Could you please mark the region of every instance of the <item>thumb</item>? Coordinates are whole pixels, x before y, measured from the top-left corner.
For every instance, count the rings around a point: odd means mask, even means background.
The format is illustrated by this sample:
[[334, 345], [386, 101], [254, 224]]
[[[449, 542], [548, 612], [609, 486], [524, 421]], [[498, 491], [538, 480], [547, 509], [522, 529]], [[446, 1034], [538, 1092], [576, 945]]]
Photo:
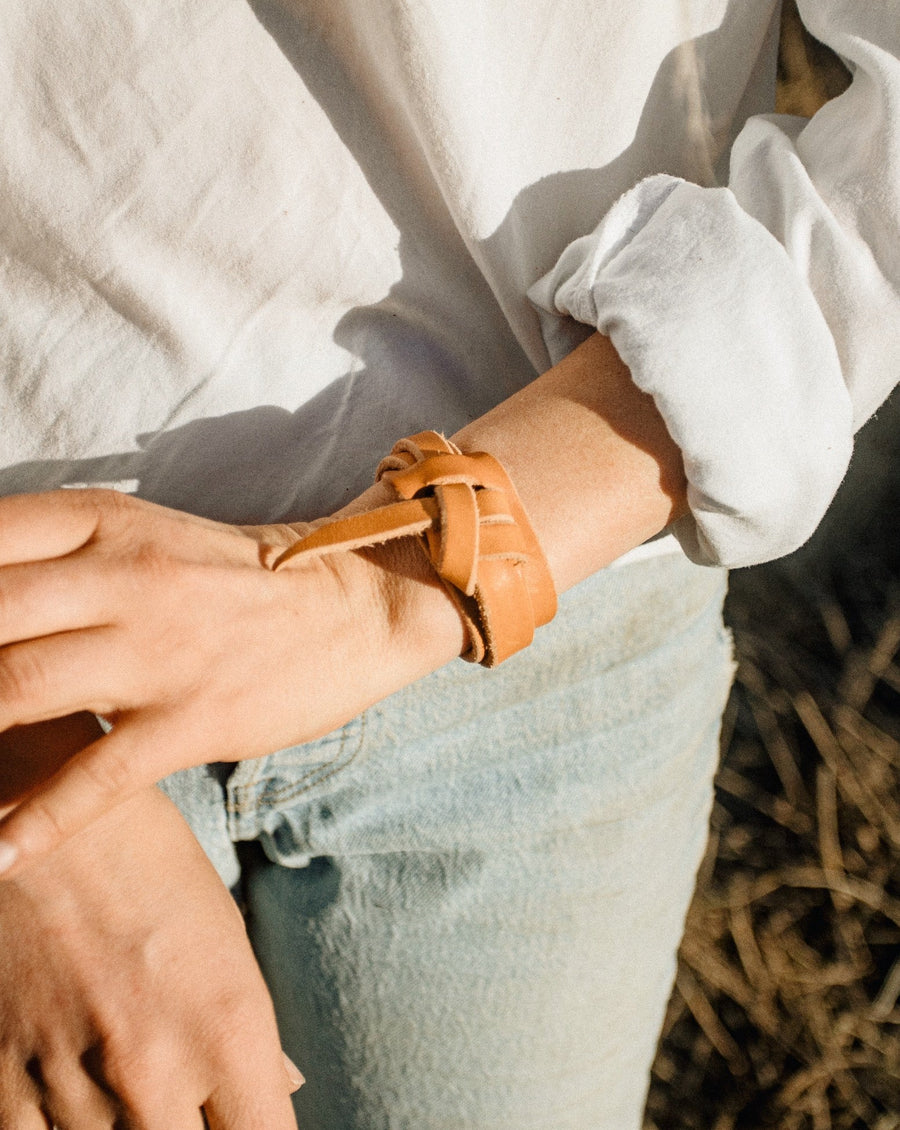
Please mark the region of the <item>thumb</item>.
[[27, 796], [0, 824], [0, 879], [12, 878], [28, 865], [47, 856], [69, 839], [122, 802], [170, 771], [167, 767], [151, 763], [143, 752], [148, 749], [156, 751], [167, 747], [158, 739], [159, 722], [145, 717], [140, 720], [124, 720], [108, 734], [93, 742], [68, 760], [45, 782]]

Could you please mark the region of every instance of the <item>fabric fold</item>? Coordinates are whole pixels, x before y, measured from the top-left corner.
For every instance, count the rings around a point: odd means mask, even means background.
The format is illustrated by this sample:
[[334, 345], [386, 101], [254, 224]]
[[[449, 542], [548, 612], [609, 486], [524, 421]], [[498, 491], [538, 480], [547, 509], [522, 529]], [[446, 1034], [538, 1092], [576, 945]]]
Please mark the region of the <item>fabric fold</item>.
[[884, 400], [900, 376], [900, 150], [895, 123], [900, 92], [900, 13], [895, 3], [868, 9], [827, 0], [800, 8], [815, 34], [841, 52], [855, 74], [852, 85], [810, 120], [768, 114], [748, 119], [733, 148], [728, 188], [705, 188], [663, 173], [642, 180], [610, 209], [592, 233], [568, 245], [552, 270], [530, 289], [550, 355], [556, 362], [584, 333], [567, 319], [590, 325], [611, 337], [638, 386], [653, 397], [684, 457], [690, 514], [672, 528], [691, 560], [734, 568], [789, 554], [813, 533], [841, 481], [852, 453], [852, 434]]

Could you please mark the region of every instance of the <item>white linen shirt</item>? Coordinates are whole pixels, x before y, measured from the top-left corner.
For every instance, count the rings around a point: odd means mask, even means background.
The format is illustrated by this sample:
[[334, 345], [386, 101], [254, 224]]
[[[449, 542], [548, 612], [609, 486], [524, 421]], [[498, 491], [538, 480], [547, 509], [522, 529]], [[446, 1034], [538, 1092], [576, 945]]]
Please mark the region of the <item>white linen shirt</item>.
[[844, 57], [854, 76], [850, 89], [809, 120], [772, 115], [778, 0], [171, 0], [0, 0], [0, 493], [93, 483], [124, 487], [159, 502], [232, 522], [309, 518], [335, 508], [367, 486], [379, 458], [399, 436], [427, 426], [450, 433], [535, 377], [596, 327], [610, 335], [640, 388], [652, 394], [685, 458], [691, 513], [673, 529], [687, 555], [700, 562], [740, 566], [789, 552], [813, 531], [847, 468], [853, 432], [885, 398], [900, 374], [900, 1], [800, 0], [807, 27]]

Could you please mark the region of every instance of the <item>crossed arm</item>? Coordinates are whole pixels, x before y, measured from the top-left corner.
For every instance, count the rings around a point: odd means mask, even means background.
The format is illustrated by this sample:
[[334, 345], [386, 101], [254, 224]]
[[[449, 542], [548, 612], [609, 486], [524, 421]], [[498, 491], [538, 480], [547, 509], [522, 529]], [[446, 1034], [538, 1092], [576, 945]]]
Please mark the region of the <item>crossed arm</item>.
[[[458, 656], [464, 647], [463, 627], [455, 608], [416, 546], [403, 541], [361, 553], [343, 553], [275, 572], [263, 567], [299, 536], [291, 526], [231, 527], [108, 492], [62, 492], [0, 499], [0, 730], [86, 710], [115, 720], [114, 729], [68, 761], [0, 826], [0, 866], [6, 850], [12, 875], [137, 790], [189, 765], [250, 758], [328, 733], [380, 699]], [[487, 450], [504, 464], [529, 514], [561, 592], [664, 528], [686, 505], [680, 456], [650, 398], [636, 388], [608, 340], [597, 333], [557, 366], [454, 437], [464, 450]], [[350, 508], [388, 501], [387, 486], [375, 485]]]
[[[61, 492], [0, 500], [0, 717], [6, 803], [18, 805], [0, 827], [0, 838], [15, 854], [0, 889], [0, 1125], [45, 1127], [45, 1116], [67, 1126], [139, 1125], [154, 1130], [187, 1130], [207, 1123], [215, 1130], [286, 1130], [294, 1124], [272, 1010], [234, 907], [179, 816], [151, 783], [186, 765], [256, 756], [329, 731], [372, 703], [459, 655], [466, 641], [457, 611], [416, 546], [402, 542], [273, 571], [263, 567], [299, 534], [293, 527], [232, 528], [105, 492]], [[523, 500], [561, 592], [661, 529], [686, 507], [681, 459], [649, 397], [638, 391], [606, 338], [595, 335], [559, 365], [454, 437], [463, 450], [488, 450], [504, 463]], [[114, 729], [104, 737], [87, 711], [112, 717]], [[375, 505], [385, 488], [376, 486], [352, 506]]]

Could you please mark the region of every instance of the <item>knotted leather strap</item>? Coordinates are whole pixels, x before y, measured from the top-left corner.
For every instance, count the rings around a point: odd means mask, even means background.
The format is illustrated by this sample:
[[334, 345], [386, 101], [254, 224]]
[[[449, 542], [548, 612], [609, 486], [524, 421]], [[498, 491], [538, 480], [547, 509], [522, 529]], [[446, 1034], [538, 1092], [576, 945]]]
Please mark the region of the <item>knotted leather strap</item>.
[[556, 611], [556, 594], [549, 568], [523, 507], [503, 467], [487, 452], [465, 453], [436, 432], [427, 431], [399, 441], [378, 468], [377, 477], [391, 484], [401, 501], [321, 526], [283, 552], [274, 563], [274, 570], [295, 556], [323, 554], [372, 546], [400, 537], [417, 536], [437, 573], [460, 610], [467, 627], [470, 643], [462, 658], [493, 667], [532, 642], [535, 627], [551, 621]]

